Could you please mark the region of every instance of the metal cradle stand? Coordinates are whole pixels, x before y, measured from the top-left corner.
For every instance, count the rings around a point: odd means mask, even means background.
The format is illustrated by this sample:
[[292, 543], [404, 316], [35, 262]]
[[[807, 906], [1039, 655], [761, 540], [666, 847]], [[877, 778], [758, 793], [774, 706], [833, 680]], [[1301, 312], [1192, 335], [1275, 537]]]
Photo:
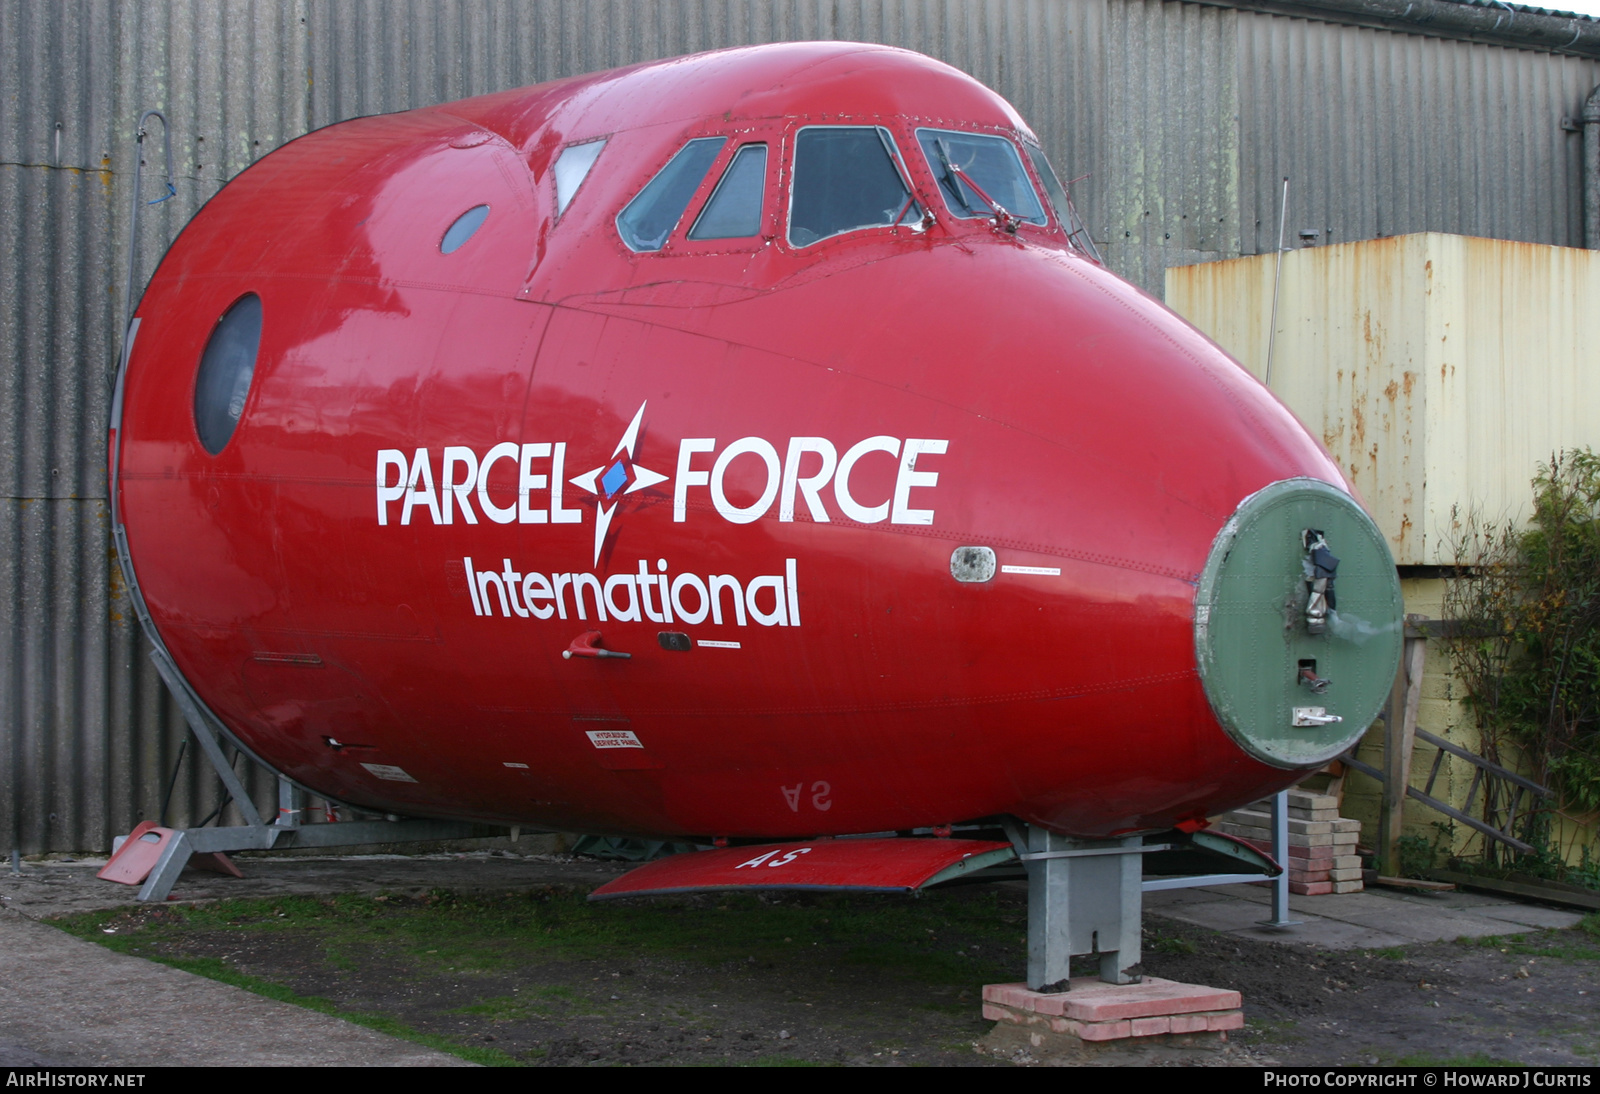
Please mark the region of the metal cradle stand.
[[[1112, 984], [1137, 983], [1142, 975], [1141, 937], [1143, 892], [1168, 889], [1268, 881], [1261, 873], [1223, 873], [1143, 879], [1143, 855], [1170, 849], [1170, 843], [1148, 843], [1140, 836], [1098, 841], [1073, 839], [1033, 826], [1008, 826], [1008, 833], [1028, 874], [1029, 896], [1027, 986], [1042, 993], [1067, 990], [1072, 956], [1090, 955], [1097, 959], [1099, 979]], [[1286, 790], [1272, 798], [1273, 858], [1282, 866], [1288, 857], [1288, 807]], [[1272, 882], [1272, 916], [1261, 925], [1286, 929], [1301, 922], [1289, 918], [1289, 876], [1286, 868]]]
[[[1290, 918], [1288, 858], [1289, 854], [1288, 823], [1288, 790], [1274, 794], [1271, 800], [1272, 858], [1284, 869], [1276, 878], [1270, 879], [1272, 884], [1271, 918], [1258, 921], [1262, 927], [1287, 928], [1301, 925], [1303, 921]], [[1214, 874], [1188, 877], [1160, 878], [1144, 882], [1142, 888], [1146, 891], [1245, 883], [1258, 883], [1264, 880], [1260, 874]]]
[[1029, 878], [1027, 985], [1035, 991], [1064, 991], [1070, 978], [1070, 957], [1090, 953], [1098, 958], [1100, 980], [1114, 984], [1136, 983], [1141, 975], [1142, 859], [1145, 847], [1142, 837], [1102, 841], [1075, 840], [1029, 825], [1022, 859]]
[[299, 848], [324, 848], [466, 838], [484, 835], [483, 827], [469, 823], [393, 817], [379, 820], [303, 823], [305, 791], [280, 775], [278, 781], [278, 816], [267, 824], [228, 761], [207, 716], [163, 649], [158, 646], [151, 657], [180, 707], [195, 738], [246, 823], [241, 826], [184, 829], [174, 832], [137, 895], [140, 901], [165, 901], [192, 855], [219, 852]]

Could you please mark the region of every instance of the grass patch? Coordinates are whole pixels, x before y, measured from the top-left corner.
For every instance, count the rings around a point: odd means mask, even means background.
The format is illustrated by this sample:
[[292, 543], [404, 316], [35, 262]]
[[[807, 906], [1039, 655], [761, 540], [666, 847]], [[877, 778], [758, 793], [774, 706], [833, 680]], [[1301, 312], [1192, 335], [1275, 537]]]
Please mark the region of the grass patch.
[[732, 894], [716, 899], [589, 904], [581, 892], [550, 888], [506, 894], [463, 894], [437, 889], [420, 898], [351, 895], [325, 899], [303, 898], [231, 900], [202, 905], [93, 912], [59, 919], [59, 927], [96, 942], [129, 929], [152, 939], [177, 929], [267, 932], [311, 929], [340, 962], [352, 959], [348, 947], [388, 941], [422, 966], [460, 971], [501, 969], [508, 958], [561, 956], [594, 960], [643, 951], [666, 953], [716, 963], [794, 955], [795, 950], [826, 949], [831, 957], [854, 964], [898, 969], [903, 974], [948, 983], [971, 981], [995, 965], [1010, 967], [1019, 944], [1017, 928], [990, 895], [958, 901], [802, 894]]
[[498, 996], [452, 1010], [447, 1013], [475, 1016], [498, 1021], [522, 1020], [532, 1017], [548, 1017], [571, 1012], [577, 1004], [583, 1004], [592, 1011], [610, 1006], [610, 1001], [603, 1002], [583, 998], [575, 991], [563, 985], [546, 985], [508, 996]]
[[[533, 1054], [464, 1042], [467, 1025], [527, 1043], [517, 1028], [594, 1017], [633, 1023], [636, 992], [628, 987], [637, 969], [700, 967], [688, 977], [761, 981], [772, 970], [805, 970], [807, 994], [866, 979], [952, 1016], [975, 1009], [982, 984], [1013, 980], [1025, 945], [1016, 902], [971, 890], [915, 898], [827, 893], [744, 893], [591, 904], [582, 890], [555, 886], [507, 893], [463, 893], [439, 888], [420, 895], [379, 894], [227, 900], [204, 904], [125, 908], [61, 917], [54, 925], [82, 938], [486, 1064], [514, 1064]], [[784, 1053], [754, 1063], [791, 1066], [804, 1061]], [[686, 1028], [714, 1021], [677, 1007]], [[385, 1002], [371, 1003], [374, 982]], [[572, 964], [587, 966], [576, 983]]]
[[1388, 1061], [1392, 1066], [1415, 1067], [1501, 1067], [1520, 1068], [1529, 1066], [1522, 1062], [1503, 1059], [1480, 1053], [1469, 1055], [1447, 1056], [1436, 1056], [1428, 1054], [1418, 1054], [1398, 1057]]
[[1458, 944], [1471, 947], [1497, 949], [1509, 955], [1569, 960], [1600, 961], [1600, 914], [1587, 916], [1577, 927], [1567, 930], [1551, 930], [1511, 935], [1496, 935], [1458, 939]]
[[1144, 945], [1148, 949], [1158, 953], [1173, 955], [1192, 955], [1198, 953], [1198, 946], [1192, 941], [1179, 937], [1166, 935], [1156, 930], [1153, 935]]

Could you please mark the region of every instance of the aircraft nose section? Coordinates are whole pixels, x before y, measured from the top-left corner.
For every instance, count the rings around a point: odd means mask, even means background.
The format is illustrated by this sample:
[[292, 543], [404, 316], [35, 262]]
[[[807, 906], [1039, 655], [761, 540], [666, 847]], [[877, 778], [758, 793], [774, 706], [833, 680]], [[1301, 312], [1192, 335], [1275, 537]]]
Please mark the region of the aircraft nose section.
[[1403, 639], [1403, 606], [1395, 567], [1382, 533], [1349, 494], [1318, 480], [1300, 478], [1277, 481], [1244, 500], [1216, 537], [1201, 576], [1195, 607], [1195, 646], [1198, 669], [1208, 699], [1222, 727], [1247, 754], [1268, 764], [1285, 769], [1319, 766], [1347, 751], [1378, 715], [1393, 682]]

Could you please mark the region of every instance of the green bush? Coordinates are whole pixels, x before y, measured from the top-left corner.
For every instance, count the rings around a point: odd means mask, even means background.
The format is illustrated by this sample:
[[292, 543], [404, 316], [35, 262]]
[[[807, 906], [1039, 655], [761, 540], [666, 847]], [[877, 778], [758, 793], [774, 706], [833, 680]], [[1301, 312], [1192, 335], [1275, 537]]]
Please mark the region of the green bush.
[[[1506, 765], [1531, 769], [1538, 779], [1559, 791], [1564, 807], [1588, 814], [1600, 810], [1600, 455], [1584, 449], [1559, 453], [1540, 466], [1533, 482], [1533, 514], [1527, 526], [1482, 524], [1469, 519], [1457, 545], [1458, 566], [1446, 592], [1446, 615], [1473, 623], [1478, 636], [1453, 641], [1452, 662], [1483, 735], [1485, 755]], [[1484, 802], [1490, 810], [1505, 805], [1490, 798]]]

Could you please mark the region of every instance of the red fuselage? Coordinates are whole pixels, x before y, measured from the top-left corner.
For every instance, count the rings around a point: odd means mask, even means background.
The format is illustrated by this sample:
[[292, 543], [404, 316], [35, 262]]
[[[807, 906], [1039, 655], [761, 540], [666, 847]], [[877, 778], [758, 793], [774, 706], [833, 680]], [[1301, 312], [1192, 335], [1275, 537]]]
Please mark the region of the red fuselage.
[[[783, 837], [914, 828], [1006, 813], [1083, 837], [1171, 826], [1255, 799], [1299, 776], [1248, 758], [1219, 726], [1195, 669], [1196, 578], [1229, 514], [1253, 491], [1298, 476], [1348, 487], [1326, 452], [1257, 381], [1159, 303], [1074, 249], [1055, 211], [1007, 232], [996, 215], [955, 216], [918, 128], [1004, 137], [1049, 209], [1025, 124], [1005, 101], [954, 69], [903, 50], [833, 43], [758, 47], [671, 61], [325, 128], [289, 143], [234, 179], [183, 231], [148, 286], [124, 383], [115, 487], [137, 581], [159, 636], [196, 692], [248, 749], [314, 792], [374, 810], [598, 832]], [[916, 198], [906, 218], [803, 243], [791, 230], [795, 148], [804, 130], [882, 129]], [[214, 455], [196, 432], [197, 367], [220, 317], [248, 294], [259, 298], [259, 348], [235, 429]], [[641, 251], [619, 235], [618, 216], [691, 140], [725, 137], [665, 242]], [[757, 232], [693, 239], [691, 227], [740, 148], [764, 145]], [[968, 545], [992, 547], [1000, 570], [985, 581], [956, 581], [951, 552]], [[565, 150], [606, 140], [575, 192], [558, 191], [556, 164]], [[487, 204], [480, 228], [446, 254], [441, 242], [461, 214]]]

